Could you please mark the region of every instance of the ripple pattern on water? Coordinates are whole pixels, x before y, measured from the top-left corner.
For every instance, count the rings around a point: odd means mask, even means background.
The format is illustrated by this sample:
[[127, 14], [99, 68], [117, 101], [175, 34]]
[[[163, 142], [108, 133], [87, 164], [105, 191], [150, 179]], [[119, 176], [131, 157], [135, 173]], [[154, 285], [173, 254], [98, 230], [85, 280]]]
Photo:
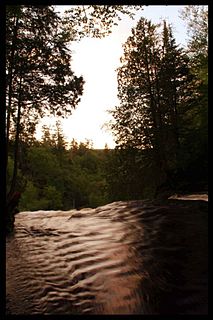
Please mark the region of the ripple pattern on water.
[[163, 205], [145, 201], [117, 202], [94, 209], [64, 211], [52, 211], [24, 212], [17, 215], [14, 236], [7, 237], [6, 250], [6, 286], [8, 314], [168, 314], [207, 313], [207, 221], [206, 214], [207, 204], [201, 203], [199, 211], [190, 200], [178, 202], [174, 200]]

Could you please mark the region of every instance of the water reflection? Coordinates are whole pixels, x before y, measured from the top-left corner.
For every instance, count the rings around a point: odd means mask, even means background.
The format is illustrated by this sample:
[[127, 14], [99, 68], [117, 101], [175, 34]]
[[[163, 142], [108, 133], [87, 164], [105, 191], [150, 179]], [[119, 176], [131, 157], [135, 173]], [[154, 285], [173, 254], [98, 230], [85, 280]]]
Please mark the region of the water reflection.
[[74, 210], [65, 212], [55, 211], [24, 212], [17, 215], [16, 222], [16, 230], [14, 236], [7, 238], [6, 275], [7, 305], [8, 314], [164, 314], [207, 314], [207, 203], [191, 201], [171, 201], [167, 204], [156, 204], [145, 201], [119, 202], [110, 204], [96, 209]]

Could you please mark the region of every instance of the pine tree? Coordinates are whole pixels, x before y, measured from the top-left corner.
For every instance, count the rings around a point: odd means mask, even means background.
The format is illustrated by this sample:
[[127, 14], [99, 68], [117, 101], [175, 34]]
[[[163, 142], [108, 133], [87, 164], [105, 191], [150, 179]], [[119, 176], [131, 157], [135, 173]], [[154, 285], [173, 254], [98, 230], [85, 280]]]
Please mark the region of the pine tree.
[[145, 150], [148, 157], [147, 161], [143, 161], [141, 166], [152, 165], [159, 168], [159, 175], [170, 184], [171, 171], [175, 171], [178, 165], [178, 159], [179, 146], [183, 138], [182, 126], [184, 117], [188, 112], [189, 105], [196, 97], [195, 83], [189, 69], [189, 59], [182, 49], [178, 48], [173, 37], [171, 27], [164, 22], [162, 33], [159, 25], [154, 25], [149, 21], [143, 18], [138, 23], [135, 29], [132, 29], [132, 34], [128, 39], [124, 46], [124, 55], [121, 60], [122, 65], [118, 70], [118, 95], [120, 103], [112, 113], [115, 121], [111, 126], [117, 140], [117, 147], [121, 149], [125, 148], [134, 148]]
[[164, 154], [165, 170], [169, 170], [173, 169], [177, 166], [178, 154], [182, 137], [182, 132], [180, 128], [182, 125], [190, 101], [194, 101], [194, 95], [193, 93], [195, 88], [192, 75], [190, 70], [189, 57], [185, 54], [183, 50], [176, 45], [175, 40], [173, 36], [171, 27], [167, 25], [165, 21], [164, 22], [163, 29], [161, 54], [160, 67], [157, 78], [159, 89], [159, 116], [161, 120], [160, 131], [160, 148]]
[[150, 61], [156, 61], [158, 45], [155, 33], [156, 26], [153, 25], [145, 19], [143, 17], [138, 23], [135, 29], [132, 29], [132, 36], [130, 36], [124, 46], [124, 54], [121, 60], [122, 65], [118, 70], [118, 97], [120, 101], [120, 106], [116, 107], [114, 112], [112, 113], [116, 121], [112, 126], [112, 128], [117, 139], [117, 144], [121, 147], [126, 145], [139, 148], [154, 147], [153, 135], [149, 128], [157, 128], [155, 91], [154, 65], [150, 69]]

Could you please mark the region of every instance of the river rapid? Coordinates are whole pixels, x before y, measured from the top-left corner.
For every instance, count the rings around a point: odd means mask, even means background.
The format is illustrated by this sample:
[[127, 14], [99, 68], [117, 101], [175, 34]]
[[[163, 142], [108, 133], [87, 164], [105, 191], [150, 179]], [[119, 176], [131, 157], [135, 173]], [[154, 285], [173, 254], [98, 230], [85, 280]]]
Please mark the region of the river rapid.
[[52, 315], [67, 314], [192, 314], [208, 314], [208, 232], [207, 201], [201, 200], [192, 200], [189, 196], [188, 200], [170, 199], [164, 202], [148, 201], [115, 202], [98, 208], [66, 211], [52, 211], [20, 212], [16, 217], [14, 234], [6, 238], [6, 314], [26, 315], [31, 314], [48, 314]]

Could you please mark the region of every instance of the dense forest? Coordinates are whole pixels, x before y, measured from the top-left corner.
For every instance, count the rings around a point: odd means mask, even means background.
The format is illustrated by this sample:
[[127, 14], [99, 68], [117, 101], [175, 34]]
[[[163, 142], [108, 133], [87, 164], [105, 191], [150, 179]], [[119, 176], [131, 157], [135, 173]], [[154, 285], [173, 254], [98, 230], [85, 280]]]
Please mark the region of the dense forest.
[[[17, 185], [17, 189], [22, 195], [20, 201], [19, 208], [21, 211], [30, 210], [58, 210], [68, 210], [73, 208], [90, 207], [95, 207], [107, 203], [108, 201], [106, 190], [106, 179], [104, 174], [105, 170], [104, 168], [107, 156], [108, 149], [102, 150], [94, 150], [90, 141], [79, 143], [73, 140], [68, 147], [63, 135], [60, 123], [58, 121], [55, 128], [51, 131], [47, 126], [43, 126], [43, 136], [41, 141], [34, 140], [29, 147], [25, 142], [20, 143], [19, 154], [19, 163]], [[14, 145], [10, 144], [11, 155], [8, 160], [8, 174], [7, 179], [8, 191], [11, 183], [13, 163], [12, 153]]]
[[[182, 16], [188, 26], [189, 37], [187, 49], [176, 44], [172, 28], [165, 20], [157, 25], [142, 17], [123, 46], [121, 65], [117, 70], [119, 105], [111, 112], [113, 119], [109, 126], [115, 137], [116, 149], [94, 150], [90, 141], [78, 143], [75, 141], [67, 142], [64, 136], [59, 117], [67, 117], [77, 105], [83, 92], [84, 80], [73, 73], [71, 66], [71, 54], [67, 47], [71, 42], [84, 36], [104, 37], [108, 34], [112, 25], [120, 19], [120, 13], [133, 17], [134, 10], [139, 10], [142, 6], [74, 6], [63, 19], [59, 17], [52, 6], [7, 6], [6, 15], [6, 143], [7, 204], [15, 191], [21, 192], [19, 210], [67, 210], [75, 208], [100, 206], [111, 201], [151, 198], [168, 195], [177, 192], [203, 191], [208, 189], [207, 156], [208, 130], [208, 12], [205, 6], [186, 6]], [[40, 118], [51, 113], [58, 119], [54, 131], [44, 125], [41, 142], [35, 139], [36, 126]]]

